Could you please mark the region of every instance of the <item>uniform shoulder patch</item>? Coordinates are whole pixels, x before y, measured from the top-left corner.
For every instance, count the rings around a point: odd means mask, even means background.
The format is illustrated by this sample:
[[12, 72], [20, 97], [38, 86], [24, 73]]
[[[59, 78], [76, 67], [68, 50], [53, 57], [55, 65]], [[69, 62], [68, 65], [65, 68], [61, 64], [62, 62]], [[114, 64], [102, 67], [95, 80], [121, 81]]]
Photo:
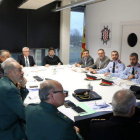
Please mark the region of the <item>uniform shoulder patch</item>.
[[129, 67], [133, 67], [130, 65], [126, 66]]
[[117, 60], [119, 61], [117, 62], [121, 64], [122, 63], [121, 60]]
[[61, 117], [61, 121], [62, 120], [66, 123], [70, 121], [70, 119], [66, 116], [60, 112], [58, 110], [57, 115], [57, 117], [58, 115], [60, 119]]
[[138, 68], [140, 68], [140, 64], [138, 64]]
[[10, 86], [15, 87], [14, 83], [12, 82], [9, 83], [12, 85]]

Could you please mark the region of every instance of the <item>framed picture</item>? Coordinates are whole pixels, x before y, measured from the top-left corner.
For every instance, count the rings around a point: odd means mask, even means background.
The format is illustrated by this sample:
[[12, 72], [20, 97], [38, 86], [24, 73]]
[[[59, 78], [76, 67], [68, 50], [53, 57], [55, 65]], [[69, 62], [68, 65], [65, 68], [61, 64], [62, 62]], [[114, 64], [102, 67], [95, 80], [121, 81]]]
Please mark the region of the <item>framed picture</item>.
[[112, 27], [112, 23], [102, 23], [101, 26], [100, 35], [101, 33], [100, 38], [100, 47], [102, 48], [106, 48], [104, 47], [109, 48], [111, 47], [111, 37], [112, 31], [111, 33]]

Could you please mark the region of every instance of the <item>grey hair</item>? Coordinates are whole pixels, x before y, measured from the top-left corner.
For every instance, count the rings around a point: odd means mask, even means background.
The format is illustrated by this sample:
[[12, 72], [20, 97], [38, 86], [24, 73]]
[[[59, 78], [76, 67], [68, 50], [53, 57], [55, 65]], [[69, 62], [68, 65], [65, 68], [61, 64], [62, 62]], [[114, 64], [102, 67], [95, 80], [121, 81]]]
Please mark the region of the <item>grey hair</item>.
[[22, 49], [22, 53], [25, 49], [30, 49], [27, 47], [23, 47]]
[[112, 99], [112, 104], [114, 115], [121, 116], [128, 116], [131, 111], [132, 107], [136, 105], [136, 98], [131, 90], [125, 89], [124, 90], [120, 90], [115, 93]]
[[54, 85], [53, 80], [48, 80], [44, 82], [40, 85], [39, 93], [39, 97], [41, 101], [45, 100], [48, 101], [49, 100], [48, 95], [49, 95], [51, 91], [55, 90], [55, 83]]
[[2, 58], [5, 54], [5, 52], [8, 52], [9, 54], [11, 53], [7, 50], [0, 50], [0, 56], [2, 56]]
[[5, 69], [6, 64], [10, 62], [16, 62], [16, 60], [12, 58], [7, 58], [1, 65], [2, 69]]
[[16, 67], [15, 63], [19, 63], [15, 61], [16, 62], [12, 61], [14, 62], [9, 62], [5, 63], [4, 70], [4, 75], [7, 76], [9, 75], [9, 70], [14, 70]]

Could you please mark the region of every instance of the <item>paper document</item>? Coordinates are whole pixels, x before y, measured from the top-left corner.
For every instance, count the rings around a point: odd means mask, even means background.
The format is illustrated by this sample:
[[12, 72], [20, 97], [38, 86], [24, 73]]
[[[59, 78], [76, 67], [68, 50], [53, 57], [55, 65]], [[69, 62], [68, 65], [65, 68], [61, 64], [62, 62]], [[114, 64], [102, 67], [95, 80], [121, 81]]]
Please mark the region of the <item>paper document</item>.
[[112, 111], [112, 106], [111, 105], [106, 103], [107, 102], [101, 101], [95, 101], [93, 102], [85, 103], [86, 105], [97, 112], [106, 111]]
[[134, 83], [128, 80], [117, 79], [118, 82], [119, 80], [120, 84], [125, 84], [129, 86], [136, 85], [138, 85], [138, 83]]
[[87, 115], [91, 114], [96, 113], [95, 110], [94, 110], [85, 104], [84, 103], [80, 103], [76, 105], [78, 106], [85, 110], [87, 113], [78, 114], [81, 116]]

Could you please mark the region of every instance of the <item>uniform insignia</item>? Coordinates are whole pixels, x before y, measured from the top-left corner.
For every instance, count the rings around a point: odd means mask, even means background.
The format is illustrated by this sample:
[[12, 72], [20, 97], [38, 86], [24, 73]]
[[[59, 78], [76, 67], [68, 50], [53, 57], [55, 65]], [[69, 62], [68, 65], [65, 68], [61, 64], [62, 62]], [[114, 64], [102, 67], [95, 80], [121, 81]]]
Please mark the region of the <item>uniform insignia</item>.
[[67, 116], [64, 116], [64, 118], [67, 118]]
[[56, 113], [61, 113], [59, 112], [58, 112]]
[[140, 68], [140, 64], [138, 64], [138, 68]]
[[88, 95], [90, 93], [86, 92], [85, 91], [84, 95]]
[[133, 67], [130, 65], [126, 66], [129, 67]]
[[118, 67], [119, 66], [116, 66], [116, 70]]
[[138, 74], [138, 71], [136, 71], [135, 74]]
[[13, 82], [10, 83], [12, 84], [10, 85], [15, 86]]
[[103, 121], [107, 119], [105, 119], [93, 119], [90, 121], [101, 121], [99, 120]]
[[117, 60], [119, 61], [117, 62], [121, 64], [122, 63], [121, 60]]

